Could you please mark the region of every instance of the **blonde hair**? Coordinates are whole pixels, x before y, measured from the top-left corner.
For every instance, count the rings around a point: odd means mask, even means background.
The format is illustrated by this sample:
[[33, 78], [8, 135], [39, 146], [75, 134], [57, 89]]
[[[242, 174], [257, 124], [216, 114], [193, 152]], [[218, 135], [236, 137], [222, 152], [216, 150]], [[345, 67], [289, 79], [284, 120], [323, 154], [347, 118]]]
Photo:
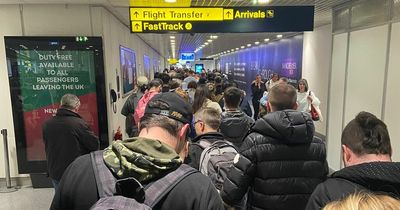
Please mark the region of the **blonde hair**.
[[335, 201], [328, 204], [322, 210], [400, 210], [400, 201], [394, 198], [387, 195], [377, 195], [370, 193], [364, 192], [355, 193], [350, 195], [339, 201]]

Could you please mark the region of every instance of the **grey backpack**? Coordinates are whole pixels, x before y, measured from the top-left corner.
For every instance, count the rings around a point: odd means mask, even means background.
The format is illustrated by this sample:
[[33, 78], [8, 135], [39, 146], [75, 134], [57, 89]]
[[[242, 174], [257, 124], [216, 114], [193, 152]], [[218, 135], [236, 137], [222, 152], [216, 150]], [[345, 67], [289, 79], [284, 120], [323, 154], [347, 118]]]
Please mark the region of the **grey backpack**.
[[91, 152], [91, 158], [95, 176], [96, 183], [100, 199], [90, 208], [96, 210], [114, 209], [123, 210], [133, 209], [136, 210], [149, 210], [155, 207], [156, 204], [165, 196], [182, 180], [189, 175], [198, 171], [187, 165], [183, 164], [176, 170], [171, 172], [163, 177], [148, 185], [144, 188], [137, 180], [131, 177], [117, 180], [105, 164], [103, 158], [103, 152], [101, 151]]
[[234, 158], [238, 152], [234, 145], [228, 141], [222, 140], [216, 141], [212, 143], [206, 140], [201, 140], [197, 143], [203, 150], [200, 157], [199, 166], [199, 171], [210, 178], [213, 183], [218, 190], [221, 190], [225, 178], [230, 169], [233, 165]]

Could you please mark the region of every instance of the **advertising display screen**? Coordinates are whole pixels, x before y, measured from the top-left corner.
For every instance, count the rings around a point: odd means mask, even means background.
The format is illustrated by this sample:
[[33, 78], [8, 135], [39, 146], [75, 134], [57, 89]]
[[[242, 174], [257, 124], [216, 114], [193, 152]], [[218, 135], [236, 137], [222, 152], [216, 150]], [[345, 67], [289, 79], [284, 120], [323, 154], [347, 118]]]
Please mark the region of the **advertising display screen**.
[[136, 56], [134, 51], [128, 48], [121, 46], [120, 47], [120, 63], [122, 79], [123, 92], [123, 96], [127, 96], [133, 90], [136, 83]]
[[260, 45], [257, 47], [250, 48], [226, 55], [221, 57], [220, 61], [221, 71], [229, 75], [229, 77], [234, 79], [243, 90], [246, 90], [248, 96], [251, 96], [251, 87], [250, 85], [257, 75], [261, 75], [263, 81], [267, 81], [272, 73], [276, 73], [281, 77], [287, 77], [290, 84], [296, 84], [301, 77], [302, 73], [303, 38], [303, 35], [298, 35], [296, 36], [269, 43]]
[[195, 64], [195, 72], [197, 73], [201, 73], [204, 68], [204, 65], [202, 64]]
[[103, 66], [102, 41], [101, 37], [5, 37], [7, 59], [11, 73], [9, 76], [17, 150], [19, 173], [40, 173], [46, 171], [46, 158], [42, 133], [42, 126], [45, 121], [56, 114], [62, 96], [68, 92], [77, 95], [82, 103], [78, 112], [98, 137], [103, 148], [108, 145], [107, 120], [105, 101], [104, 73]]

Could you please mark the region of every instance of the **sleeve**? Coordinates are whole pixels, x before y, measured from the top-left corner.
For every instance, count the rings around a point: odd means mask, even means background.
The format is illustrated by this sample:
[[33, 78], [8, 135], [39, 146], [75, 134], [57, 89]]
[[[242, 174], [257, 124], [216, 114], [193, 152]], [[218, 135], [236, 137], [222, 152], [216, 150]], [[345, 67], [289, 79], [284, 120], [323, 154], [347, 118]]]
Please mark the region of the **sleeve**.
[[134, 100], [136, 94], [134, 93], [132, 93], [125, 102], [121, 110], [121, 114], [125, 116], [128, 116], [129, 114], [133, 114], [134, 112], [135, 107]]
[[240, 153], [235, 158], [234, 165], [229, 172], [227, 178], [225, 179], [223, 187], [221, 192], [221, 196], [224, 202], [229, 205], [232, 206], [240, 202], [247, 191], [254, 178], [255, 172], [255, 155], [253, 154], [254, 150], [254, 142], [253, 135], [248, 135], [245, 139], [240, 149]]
[[322, 184], [319, 184], [311, 195], [308, 201], [306, 208], [306, 210], [321, 210], [330, 200], [327, 195], [327, 194], [325, 190], [324, 191], [325, 187], [324, 183], [320, 183]]
[[98, 138], [89, 127], [87, 123], [83, 121], [82, 120], [81, 127], [78, 132], [79, 138], [80, 143], [90, 152], [90, 151], [94, 151], [99, 150], [100, 143]]
[[203, 205], [206, 205], [206, 208], [202, 207], [199, 208], [199, 210], [207, 209], [208, 210], [223, 210], [225, 209], [222, 201], [220, 196], [219, 196], [218, 192], [214, 186], [210, 183], [208, 186], [205, 196], [206, 194], [205, 199], [202, 199]]
[[312, 94], [311, 95], [313, 100], [312, 103], [313, 105], [319, 107], [320, 103], [320, 101], [318, 97], [315, 97], [317, 96], [313, 93], [315, 92], [311, 92]]

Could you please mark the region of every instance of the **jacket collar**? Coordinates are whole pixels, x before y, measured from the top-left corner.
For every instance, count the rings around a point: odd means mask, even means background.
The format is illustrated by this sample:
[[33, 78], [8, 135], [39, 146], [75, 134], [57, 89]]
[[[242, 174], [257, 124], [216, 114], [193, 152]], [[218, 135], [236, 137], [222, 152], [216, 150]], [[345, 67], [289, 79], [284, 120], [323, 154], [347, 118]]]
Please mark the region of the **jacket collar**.
[[218, 132], [208, 132], [210, 133], [206, 133], [198, 136], [193, 139], [192, 142], [197, 142], [201, 140], [215, 141], [220, 140], [224, 140], [224, 137], [222, 133]]
[[79, 114], [72, 111], [68, 109], [63, 108], [59, 108], [57, 111], [56, 116], [69, 116], [81, 118], [81, 116]]
[[400, 163], [396, 162], [370, 162], [347, 167], [340, 170], [332, 174], [331, 178], [339, 178], [347, 180], [362, 186], [370, 190], [390, 193], [396, 195], [398, 198], [400, 195]]

